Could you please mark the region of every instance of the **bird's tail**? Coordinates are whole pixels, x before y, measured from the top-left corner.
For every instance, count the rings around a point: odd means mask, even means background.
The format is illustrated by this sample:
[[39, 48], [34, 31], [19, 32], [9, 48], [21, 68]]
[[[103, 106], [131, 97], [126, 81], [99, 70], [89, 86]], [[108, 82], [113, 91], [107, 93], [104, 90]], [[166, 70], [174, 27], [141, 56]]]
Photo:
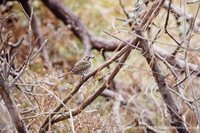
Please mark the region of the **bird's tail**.
[[59, 79], [64, 77], [72, 73], [73, 72], [69, 72], [67, 73], [66, 73], [58, 77]]

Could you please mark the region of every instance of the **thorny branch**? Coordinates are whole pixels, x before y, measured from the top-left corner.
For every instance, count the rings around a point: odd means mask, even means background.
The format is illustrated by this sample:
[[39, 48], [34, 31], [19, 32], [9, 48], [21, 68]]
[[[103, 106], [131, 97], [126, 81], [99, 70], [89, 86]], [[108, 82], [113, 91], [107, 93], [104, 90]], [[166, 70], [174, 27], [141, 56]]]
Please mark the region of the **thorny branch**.
[[[2, 38], [1, 42], [2, 41], [0, 45], [1, 45], [0, 56], [1, 54], [1, 64], [0, 68], [2, 72], [1, 71], [0, 78], [0, 94], [3, 100], [11, 118], [12, 122], [14, 125], [17, 131], [23, 133], [27, 133], [28, 131], [17, 110], [16, 105], [13, 98], [11, 94], [11, 89], [13, 88], [10, 84], [9, 86], [8, 77], [10, 69], [11, 66], [9, 64], [8, 59], [7, 61], [5, 54], [6, 56], [6, 49], [9, 47], [8, 44], [11, 37], [11, 35], [9, 32], [5, 40], [2, 37], [1, 40]], [[3, 22], [1, 22], [1, 29], [2, 29], [4, 21], [8, 21], [6, 20], [14, 14], [12, 14], [5, 18]], [[0, 33], [1, 35], [1, 31]], [[10, 56], [12, 56], [11, 54]]]
[[[72, 110], [72, 115], [74, 116], [81, 113], [83, 110], [84, 109], [91, 103], [108, 87], [123, 65], [123, 64], [126, 60], [131, 51], [130, 46], [127, 46], [125, 47], [126, 49], [125, 53], [118, 53], [120, 54], [124, 54], [119, 62], [120, 62], [115, 68], [112, 72], [111, 74], [100, 88], [98, 89], [88, 98], [79, 106], [73, 111]], [[47, 121], [45, 124], [44, 122], [40, 129], [40, 133], [42, 133], [48, 129], [48, 127], [47, 123], [50, 122], [52, 124], [56, 123], [70, 117], [69, 113], [68, 112], [65, 116], [64, 114], [55, 118], [51, 119], [51, 121], [50, 121], [46, 119]], [[90, 77], [87, 77], [94, 73], [95, 75], [97, 69], [94, 71], [86, 77], [86, 79]], [[106, 64], [105, 68], [107, 66]], [[117, 57], [116, 55], [115, 58]]]
[[[16, 44], [12, 44], [10, 41], [10, 39], [12, 36], [11, 32], [8, 32], [8, 33], [5, 39], [3, 39], [2, 35], [2, 31], [1, 31], [0, 31], [2, 42], [0, 46], [1, 50], [0, 51], [0, 56], [1, 54], [0, 61], [1, 62], [0, 69], [1, 72], [0, 77], [0, 94], [7, 108], [12, 121], [18, 133], [27, 133], [28, 131], [27, 127], [26, 126], [22, 120], [18, 111], [12, 95], [11, 94], [11, 90], [16, 87], [16, 82], [20, 79], [24, 72], [26, 68], [29, 64], [32, 59], [37, 55], [38, 51], [32, 56], [35, 43], [32, 43], [32, 37], [31, 26], [32, 15], [30, 15], [30, 18], [28, 18], [29, 26], [29, 31], [28, 35], [29, 39], [29, 52], [26, 59], [25, 60], [24, 62], [20, 67], [18, 71], [13, 65], [13, 62], [16, 57], [15, 55], [16, 55], [20, 48], [24, 39], [23, 36]], [[3, 24], [7, 19], [13, 15], [12, 13], [9, 17], [6, 17], [1, 24], [1, 30], [2, 30]], [[14, 79], [11, 81], [9, 77], [10, 76], [12, 76]], [[43, 45], [47, 42], [45, 40], [44, 43], [39, 49], [39, 51]], [[32, 12], [31, 14], [33, 14], [33, 10]]]
[[[113, 62], [123, 55], [129, 48], [130, 50], [130, 46], [126, 46], [114, 56], [110, 59], [98, 67], [88, 75], [82, 80], [76, 86], [63, 100], [62, 103], [67, 103], [70, 99], [71, 97], [72, 99], [73, 95], [77, 93], [82, 85], [91, 77], [93, 76], [104, 68], [106, 67]], [[44, 129], [45, 131], [47, 127], [46, 126], [49, 122], [50, 118], [51, 118], [56, 114], [50, 114], [50, 116], [47, 116], [42, 125], [40, 128], [41, 131], [39, 132], [44, 132]], [[54, 112], [58, 112], [63, 106], [64, 105], [60, 104], [52, 111]], [[135, 40], [133, 42], [136, 46], [137, 41]]]
[[[184, 122], [178, 109], [175, 104], [169, 91], [163, 75], [162, 76], [161, 70], [158, 64], [157, 58], [164, 61], [174, 67], [178, 68], [180, 71], [185, 72], [192, 71], [192, 73], [188, 73], [187, 78], [190, 74], [194, 74], [200, 76], [199, 68], [197, 65], [188, 63], [181, 59], [178, 59], [175, 55], [177, 54], [169, 54], [162, 50], [156, 47], [150, 48], [147, 40], [145, 40], [141, 33], [146, 30], [151, 24], [153, 19], [158, 15], [161, 6], [168, 10], [168, 14], [165, 27], [166, 33], [179, 45], [183, 44], [177, 41], [168, 33], [167, 28], [169, 16], [170, 12], [176, 15], [176, 17], [185, 17], [188, 22], [193, 22], [193, 17], [187, 14], [182, 12], [175, 6], [170, 2], [166, 1], [163, 5], [164, 0], [154, 2], [149, 12], [144, 15], [144, 18], [141, 23], [142, 27], [138, 26], [141, 30], [136, 30], [137, 39], [125, 41], [121, 41], [122, 43], [115, 41], [105, 40], [97, 37], [89, 33], [89, 32], [76, 15], [75, 15], [69, 10], [61, 5], [58, 1], [54, 0], [43, 0], [43, 3], [60, 19], [67, 25], [70, 25], [72, 31], [83, 44], [85, 47], [85, 54], [89, 54], [92, 47], [93, 48], [99, 50], [111, 51], [118, 50], [119, 52], [114, 56], [96, 69], [92, 72], [82, 81], [64, 98], [63, 103], [67, 103], [69, 100], [89, 78], [93, 76], [100, 71], [105, 67], [122, 56], [123, 55], [120, 61], [122, 61], [121, 64], [123, 64], [131, 51], [129, 43], [133, 43], [134, 41], [133, 47], [140, 41], [139, 45], [140, 49], [142, 48], [145, 53], [144, 56], [151, 67], [153, 75], [157, 82], [160, 91], [171, 115], [171, 119], [172, 121], [171, 125], [176, 127], [178, 132], [188, 132], [184, 124]], [[102, 87], [101, 87], [72, 112], [73, 115], [77, 115], [95, 99], [104, 89], [108, 87], [109, 84], [115, 76], [119, 71], [122, 66], [118, 65], [106, 81]], [[70, 117], [68, 113], [55, 117], [56, 113], [63, 107], [63, 104], [59, 104], [54, 110], [53, 113], [46, 117], [46, 118], [40, 129], [40, 133], [48, 129], [48, 125], [46, 125], [50, 123], [52, 124]], [[199, 22], [197, 21], [194, 25], [194, 31], [199, 32]], [[122, 7], [125, 12], [124, 7], [121, 2]], [[37, 36], [40, 38], [40, 35]]]
[[[141, 43], [141, 47], [144, 51], [147, 54], [144, 54], [144, 56], [146, 59], [148, 63], [151, 67], [153, 74], [154, 77], [156, 81], [160, 92], [168, 108], [169, 112], [170, 113], [172, 122], [171, 125], [176, 127], [177, 131], [180, 133], [188, 133], [187, 129], [184, 124], [184, 122], [180, 113], [170, 93], [166, 83], [165, 81], [165, 77], [162, 75], [161, 70], [158, 63], [157, 59], [155, 58], [153, 50], [152, 50], [148, 44], [148, 42], [142, 39], [139, 39]], [[141, 31], [137, 30], [139, 31], [135, 31], [138, 35], [142, 36]], [[153, 65], [150, 65], [151, 64]]]
[[[148, 23], [150, 24], [153, 18], [154, 19], [158, 13], [155, 13], [159, 11], [160, 7], [164, 1], [160, 1], [162, 2], [155, 2], [152, 6], [152, 11], [153, 9], [152, 13], [151, 11], [148, 12], [148, 16], [147, 14], [146, 16], [143, 20], [140, 27], [142, 29], [143, 27], [144, 31], [146, 27], [142, 25], [146, 25], [144, 24]], [[47, 125], [48, 124], [50, 119], [52, 119], [53, 115], [49, 115], [51, 116], [47, 116], [40, 129], [40, 132], [44, 132], [48, 128]], [[66, 103], [70, 98], [72, 96], [77, 92], [80, 87], [83, 84], [80, 84], [80, 86], [78, 84], [77, 86], [72, 92], [72, 93], [63, 100], [63, 103]], [[53, 110], [56, 112], [59, 111], [62, 106], [61, 104]], [[131, 46], [128, 46], [128, 45], [121, 50], [121, 52], [124, 48], [126, 52], [127, 50], [128, 52], [128, 48], [129, 50]], [[133, 43], [133, 44], [137, 44], [137, 40], [136, 39]], [[96, 70], [92, 72], [92, 73], [87, 76], [89, 76], [96, 71], [98, 71], [97, 68]], [[151, 18], [149, 21], [148, 19], [150, 15], [151, 17]], [[84, 83], [86, 80], [81, 81]], [[103, 87], [102, 89], [104, 90], [105, 88]], [[87, 77], [86, 78], [87, 80]]]
[[[130, 39], [124, 40], [123, 42], [119, 41], [106, 40], [102, 38], [97, 37], [89, 33], [89, 32], [86, 28], [80, 21], [80, 19], [68, 9], [67, 8], [62, 6], [61, 3], [60, 3], [55, 0], [43, 0], [44, 4], [49, 8], [56, 17], [63, 21], [64, 24], [69, 25], [70, 25], [72, 30], [76, 36], [82, 40], [81, 38], [85, 38], [85, 40], [89, 40], [89, 43], [93, 49], [96, 49], [100, 51], [102, 50], [107, 51], [112, 51], [119, 50], [125, 46], [123, 45], [127, 45], [127, 43], [125, 43], [130, 41]], [[173, 66], [180, 68], [180, 67], [183, 68], [185, 67], [181, 60], [177, 59], [173, 59], [173, 61], [168, 62]], [[172, 13], [177, 13], [179, 16], [183, 16], [184, 14], [178, 10], [178, 8], [171, 4], [170, 6], [171, 10], [169, 10], [174, 12]], [[189, 67], [198, 73], [200, 72], [197, 68], [199, 67], [193, 64], [188, 65], [193, 67]], [[156, 48], [155, 47], [155, 52], [160, 55], [162, 55], [163, 50]], [[166, 1], [162, 6], [167, 9], [168, 9], [169, 5]], [[151, 22], [147, 19], [146, 21], [144, 18], [142, 23], [149, 22]], [[192, 21], [192, 18], [187, 15], [187, 19], [191, 21]], [[158, 6], [156, 1], [152, 6], [154, 7]], [[148, 11], [148, 13], [151, 13], [151, 11]], [[176, 65], [176, 62], [178, 62], [178, 65]], [[153, 18], [154, 17], [150, 18], [153, 19]], [[164, 53], [166, 53], [165, 50]], [[184, 69], [181, 70], [184, 71]], [[157, 13], [159, 12], [154, 12]], [[145, 15], [148, 16], [150, 15]], [[82, 32], [77, 32], [80, 31]], [[88, 41], [84, 41], [87, 42], [88, 42]]]

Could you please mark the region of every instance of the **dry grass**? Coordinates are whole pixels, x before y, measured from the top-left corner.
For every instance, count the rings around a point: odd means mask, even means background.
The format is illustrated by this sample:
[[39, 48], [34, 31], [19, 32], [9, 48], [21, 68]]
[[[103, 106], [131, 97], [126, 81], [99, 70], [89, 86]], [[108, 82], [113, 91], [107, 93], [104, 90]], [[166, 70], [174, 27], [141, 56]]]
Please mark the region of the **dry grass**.
[[[24, 118], [35, 116], [34, 118], [24, 120], [29, 126], [30, 131], [36, 132], [41, 124], [44, 118], [58, 103], [58, 98], [61, 100], [74, 88], [78, 81], [78, 76], [70, 75], [64, 79], [58, 81], [57, 77], [63, 73], [68, 71], [73, 64], [82, 57], [84, 49], [82, 45], [66, 26], [47, 10], [42, 3], [34, 0], [35, 12], [40, 22], [40, 28], [44, 38], [48, 38], [48, 43], [45, 47], [47, 50], [51, 61], [53, 65], [53, 69], [49, 71], [45, 68], [45, 63], [40, 55], [30, 64], [22, 78], [26, 84], [31, 84], [26, 87], [24, 85], [20, 86], [27, 91], [31, 90], [30, 95], [17, 90], [13, 90], [14, 97], [20, 112], [31, 109], [36, 109], [22, 116]], [[115, 80], [118, 92], [121, 93], [127, 103], [121, 106], [120, 113], [120, 117], [122, 122], [122, 126], [126, 133], [143, 132], [143, 129], [136, 128], [138, 121], [142, 121], [147, 123], [156, 127], [163, 127], [170, 126], [169, 121], [169, 115], [162, 99], [157, 89], [158, 89], [149, 67], [142, 55], [140, 51], [133, 50], [127, 61]], [[113, 22], [118, 30], [127, 30], [129, 26], [114, 19], [118, 17], [125, 18], [117, 0], [86, 0], [88, 1], [79, 0], [73, 1], [65, 0], [64, 2], [67, 7], [76, 13], [87, 27], [95, 34], [102, 37], [113, 39], [102, 32], [104, 30], [111, 32], [115, 31], [113, 28]], [[74, 117], [74, 128], [77, 133], [102, 132], [110, 133], [117, 132], [117, 127], [115, 119], [113, 116], [112, 111], [114, 100], [103, 97], [99, 97], [80, 114]], [[11, 30], [13, 32], [12, 41], [16, 41], [21, 36], [27, 37], [28, 24], [17, 3], [12, 1], [12, 8], [7, 12], [2, 12], [2, 16], [5, 16], [11, 12], [15, 12], [16, 14], [11, 21], [6, 23], [4, 33]], [[82, 87], [81, 91], [72, 98], [66, 106], [72, 109], [79, 104], [101, 84], [98, 80], [101, 76], [105, 75], [114, 68], [115, 62], [110, 67], [110, 69], [103, 70], [100, 74], [89, 81]], [[182, 112], [183, 116], [192, 127], [196, 127], [196, 121], [193, 113], [177, 95], [173, 94], [174, 99]], [[154, 43], [169, 52], [175, 50], [176, 43], [164, 34], [158, 41], [167, 43], [171, 45]], [[72, 132], [71, 127], [70, 120], [67, 120], [56, 124], [51, 128], [57, 132]], [[17, 56], [16, 64], [18, 65], [22, 62], [27, 51], [27, 40], [24, 40], [23, 49]], [[98, 51], [94, 50], [92, 52], [95, 57], [94, 64], [95, 68], [104, 61], [101, 55]], [[169, 71], [161, 62], [160, 64], [166, 76], [169, 85], [175, 84]], [[199, 64], [199, 52], [188, 52], [188, 58], [193, 57], [189, 62]], [[192, 80], [193, 88], [197, 97], [200, 95], [198, 89], [200, 84], [195, 76], [191, 76]], [[184, 84], [184, 95], [192, 99], [191, 92], [191, 86], [187, 80]], [[166, 11], [162, 11], [161, 15], [155, 20], [155, 24], [159, 27], [163, 28], [164, 24], [161, 20], [165, 19], [165, 15]], [[199, 47], [198, 41], [199, 35], [196, 34], [191, 40], [192, 48]], [[127, 10], [130, 11], [133, 5], [133, 1], [125, 0]], [[124, 33], [115, 34], [123, 39], [124, 37], [131, 36]], [[170, 31], [177, 36], [178, 33], [176, 27]], [[168, 27], [174, 27], [176, 23], [170, 23]], [[153, 33], [157, 32], [159, 28], [154, 28]], [[166, 128], [165, 132], [173, 131]], [[169, 21], [175, 21], [172, 16]], [[108, 57], [114, 53], [107, 53]], [[183, 58], [180, 53], [180, 58]]]

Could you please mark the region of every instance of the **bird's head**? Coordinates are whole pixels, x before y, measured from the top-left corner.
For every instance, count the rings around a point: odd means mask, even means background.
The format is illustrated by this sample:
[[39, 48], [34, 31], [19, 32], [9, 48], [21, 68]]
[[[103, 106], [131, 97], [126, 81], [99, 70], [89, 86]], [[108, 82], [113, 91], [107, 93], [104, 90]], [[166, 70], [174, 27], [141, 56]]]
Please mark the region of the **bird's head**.
[[83, 60], [89, 61], [95, 57], [91, 56], [88, 55], [84, 57]]

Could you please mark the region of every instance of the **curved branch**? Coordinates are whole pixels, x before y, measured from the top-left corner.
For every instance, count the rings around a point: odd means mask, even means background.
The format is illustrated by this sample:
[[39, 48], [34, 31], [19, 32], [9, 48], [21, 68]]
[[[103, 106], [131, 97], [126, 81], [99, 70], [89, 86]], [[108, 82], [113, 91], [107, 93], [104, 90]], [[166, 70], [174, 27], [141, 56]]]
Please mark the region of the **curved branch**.
[[24, 123], [20, 117], [20, 116], [17, 110], [16, 105], [13, 98], [10, 94], [10, 89], [6, 82], [3, 78], [1, 74], [0, 75], [0, 94], [4, 102], [6, 107], [7, 107], [9, 114], [16, 129], [19, 133], [28, 133], [28, 129], [26, 127]]
[[[157, 61], [157, 60], [154, 55], [153, 51], [150, 47], [147, 41], [140, 38], [141, 39], [139, 39], [141, 43], [140, 47], [144, 50], [143, 52], [145, 53], [144, 56], [146, 59], [149, 65], [152, 64], [151, 68], [153, 73], [153, 75], [157, 83], [158, 87], [163, 99], [165, 102], [171, 116], [172, 123], [170, 124], [175, 127], [179, 133], [188, 133], [188, 131], [184, 124], [183, 118], [182, 117], [172, 97], [165, 81], [165, 77], [164, 76], [161, 72], [161, 70]], [[142, 36], [141, 31], [137, 30], [136, 33], [137, 34], [140, 36]]]
[[[121, 60], [118, 62], [120, 62], [115, 68], [112, 72], [111, 74], [101, 87], [94, 93], [88, 98], [79, 106], [73, 112], [72, 110], [72, 115], [74, 116], [80, 114], [82, 111], [84, 109], [91, 103], [109, 86], [111, 82], [117, 74], [123, 65], [131, 51], [132, 50], [130, 46], [127, 45], [119, 54], [118, 52], [118, 56], [116, 56], [105, 63], [99, 67], [86, 77], [82, 82], [78, 84], [74, 90], [72, 92], [78, 91], [81, 83], [83, 84], [86, 80], [97, 72], [102, 69], [102, 66], [106, 67], [108, 65], [113, 61], [114, 61], [113, 59], [119, 56], [122, 56]], [[48, 130], [48, 123], [51, 122], [49, 123], [53, 124], [66, 119], [70, 117], [70, 114], [67, 113], [66, 115], [59, 116], [55, 118], [52, 120], [50, 119], [54, 116], [52, 115], [46, 118], [40, 129], [39, 133], [43, 133]], [[63, 101], [63, 103], [65, 103], [76, 93], [70, 93]], [[57, 111], [60, 110], [61, 106], [64, 106], [61, 104], [53, 111]], [[137, 43], [137, 39], [136, 41], [133, 43]]]
[[76, 15], [74, 15], [71, 11], [66, 8], [57, 0], [42, 0], [43, 3], [53, 12], [56, 17], [62, 20], [65, 25], [69, 25], [71, 28], [71, 30], [78, 38], [83, 44], [85, 47], [85, 55], [89, 55], [92, 44], [91, 46], [91, 39], [90, 35], [88, 31]]
[[[93, 35], [89, 34], [89, 32], [86, 27], [82, 24], [78, 17], [69, 10], [63, 6], [57, 1], [59, 0], [43, 0], [43, 2], [52, 12], [57, 17], [61, 20], [62, 20], [64, 24], [72, 26], [71, 27], [72, 32], [83, 42], [83, 43], [85, 46], [89, 44], [91, 45], [90, 48], [96, 49], [100, 51], [100, 50], [109, 51], [121, 50], [126, 44], [127, 43], [121, 43], [118, 41], [107, 40], [102, 38], [97, 37]], [[183, 60], [178, 60], [175, 58], [171, 58], [171, 55], [167, 54], [166, 50], [165, 52], [164, 50], [164, 54], [162, 50], [155, 47], [155, 53], [156, 53], [163, 57], [168, 57], [167, 59], [168, 63], [172, 65], [181, 69], [184, 71], [185, 65]], [[200, 76], [200, 70], [199, 70], [197, 65], [193, 64], [189, 64], [189, 68], [195, 72], [192, 74], [197, 74], [197, 76]], [[151, 11], [147, 12], [150, 14], [146, 15], [146, 20], [144, 17], [143, 22], [143, 23], [147, 22], [151, 22], [148, 20], [148, 16], [150, 16], [152, 12]], [[172, 4], [171, 8], [172, 10], [171, 11], [175, 12], [180, 15], [182, 15], [179, 11], [174, 9], [176, 9]], [[165, 8], [168, 8], [167, 4], [163, 4], [164, 9]], [[155, 3], [153, 6], [156, 8], [158, 5]], [[157, 11], [153, 13], [155, 14], [154, 15], [159, 12]], [[84, 44], [84, 42], [88, 42], [90, 43]], [[193, 19], [190, 17], [188, 17], [188, 19]], [[128, 40], [124, 42], [128, 42], [131, 40]], [[152, 20], [155, 17], [151, 17]], [[85, 40], [85, 39], [88, 41], [82, 41]]]
[[[62, 103], [67, 103], [73, 95], [77, 93], [82, 85], [91, 77], [95, 75], [96, 73], [100, 71], [104, 68], [106, 67], [114, 61], [118, 59], [120, 57], [129, 49], [131, 49], [129, 45], [128, 45], [122, 49], [117, 54], [107, 61], [98, 67], [88, 75], [82, 80], [81, 81], [77, 86], [76, 84], [76, 87], [63, 99]], [[47, 127], [46, 125], [50, 122], [51, 118], [56, 114], [53, 113], [51, 114], [45, 118], [44, 122], [43, 123], [40, 128], [40, 133], [44, 132], [45, 131]], [[58, 112], [63, 106], [63, 104], [59, 104], [53, 111], [54, 112]], [[138, 41], [136, 39], [135, 41], [134, 39], [133, 44], [136, 45]]]

